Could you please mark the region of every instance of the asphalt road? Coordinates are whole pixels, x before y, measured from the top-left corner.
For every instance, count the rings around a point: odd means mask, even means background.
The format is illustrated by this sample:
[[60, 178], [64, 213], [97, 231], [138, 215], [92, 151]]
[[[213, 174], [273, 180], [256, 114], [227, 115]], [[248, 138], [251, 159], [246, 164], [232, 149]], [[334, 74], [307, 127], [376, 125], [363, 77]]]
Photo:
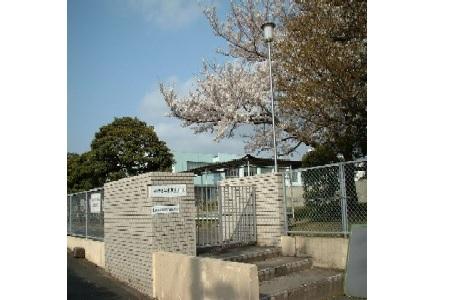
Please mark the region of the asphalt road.
[[79, 259], [73, 258], [72, 254], [68, 251], [67, 256], [67, 299], [81, 299], [86, 300], [90, 299], [107, 300], [119, 300], [126, 299], [132, 300], [143, 299], [150, 300], [150, 298], [144, 295], [111, 277], [104, 271], [84, 259]]

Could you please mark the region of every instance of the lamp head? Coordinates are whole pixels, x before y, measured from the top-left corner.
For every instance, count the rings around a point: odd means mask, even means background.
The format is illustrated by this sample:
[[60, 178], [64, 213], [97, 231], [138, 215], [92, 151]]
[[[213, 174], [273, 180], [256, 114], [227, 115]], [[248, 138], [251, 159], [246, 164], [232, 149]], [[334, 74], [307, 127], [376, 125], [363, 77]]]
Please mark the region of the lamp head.
[[338, 153], [337, 156], [338, 160], [342, 162], [345, 160], [344, 155], [342, 153]]
[[267, 42], [271, 42], [273, 39], [273, 31], [275, 27], [275, 23], [271, 22], [266, 22], [260, 27], [263, 29], [264, 33], [264, 40]]

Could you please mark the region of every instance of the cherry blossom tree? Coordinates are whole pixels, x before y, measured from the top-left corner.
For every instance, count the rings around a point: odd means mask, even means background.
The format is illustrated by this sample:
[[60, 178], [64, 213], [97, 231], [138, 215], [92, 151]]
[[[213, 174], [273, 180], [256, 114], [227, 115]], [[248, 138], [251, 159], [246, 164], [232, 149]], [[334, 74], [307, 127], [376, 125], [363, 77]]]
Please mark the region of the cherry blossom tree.
[[285, 37], [278, 47], [277, 58], [279, 64], [278, 89], [285, 93], [279, 107], [281, 111], [289, 111], [292, 118], [300, 121], [289, 128], [289, 132], [300, 140], [315, 146], [324, 145], [336, 153], [341, 153], [346, 160], [366, 155], [367, 133], [367, 13], [367, 4], [365, 0], [301, 0], [302, 13], [285, 21]]
[[[227, 42], [227, 49], [217, 49], [218, 53], [230, 57], [230, 61], [222, 65], [218, 65], [204, 62], [203, 69], [197, 77], [196, 84], [186, 97], [180, 98], [174, 91], [174, 87], [164, 83], [160, 85], [161, 92], [170, 110], [170, 115], [183, 121], [183, 126], [192, 128], [196, 133], [213, 132], [216, 140], [233, 137], [240, 127], [251, 127], [250, 134], [244, 135], [247, 139], [246, 151], [250, 152], [272, 150], [271, 127], [272, 117], [271, 113], [267, 53], [267, 46], [263, 40], [261, 25], [268, 20], [276, 23], [276, 38], [274, 42], [273, 65], [276, 96], [275, 122], [277, 130], [277, 140], [280, 156], [291, 154], [303, 143], [314, 147], [323, 144], [345, 144], [352, 131], [347, 135], [339, 135], [335, 132], [346, 129], [345, 124], [337, 127], [335, 123], [342, 123], [341, 114], [345, 114], [341, 100], [337, 105], [333, 100], [326, 102], [327, 95], [309, 94], [299, 90], [298, 86], [312, 81], [306, 76], [319, 76], [315, 74], [302, 72], [304, 56], [299, 54], [299, 49], [311, 48], [307, 55], [314, 55], [314, 47], [319, 48], [323, 46], [315, 39], [313, 44], [298, 36], [298, 32], [313, 32], [307, 37], [314, 37], [317, 28], [326, 33], [338, 28], [347, 26], [351, 18], [344, 19], [354, 6], [345, 2], [366, 2], [364, 1], [344, 1], [318, 0], [316, 4], [310, 4], [315, 1], [271, 0], [243, 0], [230, 2], [230, 13], [224, 21], [220, 21], [215, 7], [205, 7], [204, 13], [209, 22], [214, 33]], [[302, 31], [298, 30], [299, 23], [309, 25]], [[326, 73], [327, 66], [313, 65]], [[328, 51], [334, 51], [333, 44], [327, 44]], [[321, 57], [327, 53], [317, 51]], [[321, 7], [326, 13], [320, 16]], [[316, 80], [317, 86], [325, 83]], [[337, 92], [331, 87], [328, 92]], [[342, 7], [348, 8], [343, 14]], [[345, 59], [353, 54], [349, 52]]]

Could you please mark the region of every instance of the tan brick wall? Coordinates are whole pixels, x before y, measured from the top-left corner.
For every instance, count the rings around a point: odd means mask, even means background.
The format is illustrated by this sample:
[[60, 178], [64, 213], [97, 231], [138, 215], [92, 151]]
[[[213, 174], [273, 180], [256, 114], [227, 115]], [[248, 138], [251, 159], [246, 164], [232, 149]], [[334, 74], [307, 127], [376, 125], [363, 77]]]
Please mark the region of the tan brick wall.
[[154, 262], [153, 268], [155, 276], [154, 287], [154, 296], [161, 300], [200, 300], [204, 299], [255, 300], [259, 299], [259, 289], [258, 274], [256, 265], [252, 264], [232, 262], [209, 258], [195, 257], [165, 252], [156, 252], [153, 254]]
[[285, 235], [285, 215], [283, 201], [283, 190], [282, 173], [267, 173], [254, 176], [235, 178], [226, 179], [220, 182], [221, 186], [229, 185], [230, 186], [254, 186], [256, 191], [256, 220], [257, 244], [261, 246], [281, 246], [281, 236]]
[[71, 236], [67, 236], [67, 248], [73, 251], [74, 247], [80, 247], [85, 249], [85, 259], [95, 264], [99, 267], [105, 268], [105, 247], [104, 242], [100, 241], [96, 241], [89, 239], [78, 237]]
[[294, 256], [300, 253], [305, 253], [312, 256], [313, 260], [313, 265], [317, 267], [337, 269], [345, 270], [347, 261], [349, 238], [331, 237], [311, 237], [297, 236], [293, 237], [285, 236], [282, 239], [282, 254], [285, 256]]
[[[152, 172], [104, 184], [104, 225], [105, 229], [104, 236], [106, 258], [105, 262], [106, 268], [113, 276], [146, 294], [151, 296], [152, 290], [152, 253], [156, 251], [166, 251], [196, 256], [195, 229], [195, 209], [193, 179], [193, 174], [178, 174], [158, 172]], [[169, 184], [187, 184], [187, 196], [183, 197], [161, 198], [151, 198], [148, 194], [148, 185], [166, 185]], [[171, 205], [169, 204], [180, 205], [180, 213], [161, 214], [151, 215], [151, 207], [158, 205]]]

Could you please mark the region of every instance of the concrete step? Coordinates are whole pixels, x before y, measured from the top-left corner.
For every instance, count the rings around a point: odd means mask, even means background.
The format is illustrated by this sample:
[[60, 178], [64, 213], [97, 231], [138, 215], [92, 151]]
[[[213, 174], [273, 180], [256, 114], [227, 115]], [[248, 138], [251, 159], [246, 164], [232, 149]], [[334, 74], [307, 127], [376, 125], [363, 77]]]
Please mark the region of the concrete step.
[[276, 277], [281, 276], [287, 275], [287, 274], [303, 270], [310, 269], [312, 266], [312, 257], [305, 255], [298, 257], [286, 257], [280, 256], [271, 258], [261, 261], [254, 262], [258, 269], [258, 277], [260, 282], [269, 280]]
[[238, 262], [251, 263], [277, 257], [281, 255], [281, 248], [273, 247], [262, 247], [251, 246], [247, 247], [236, 248], [228, 249], [224, 249], [222, 252], [206, 253], [199, 254], [200, 257], [209, 257], [223, 260], [228, 261]]
[[260, 251], [256, 251], [247, 253], [243, 253], [239, 255], [227, 258], [224, 259], [224, 260], [237, 262], [250, 263], [261, 261], [275, 257], [279, 257], [281, 254], [281, 249], [277, 248], [270, 248]]
[[256, 249], [256, 251], [251, 251], [246, 253], [242, 253], [238, 255], [226, 258], [223, 260], [237, 262], [249, 263], [266, 260], [271, 258], [278, 257], [281, 255], [281, 249], [279, 248], [264, 248], [266, 249], [260, 248], [262, 249]]
[[321, 300], [344, 294], [343, 287], [344, 276], [343, 271], [314, 268], [310, 269], [299, 271], [283, 276], [276, 277], [260, 283], [260, 299], [267, 300], [278, 300], [282, 299], [297, 300]]

